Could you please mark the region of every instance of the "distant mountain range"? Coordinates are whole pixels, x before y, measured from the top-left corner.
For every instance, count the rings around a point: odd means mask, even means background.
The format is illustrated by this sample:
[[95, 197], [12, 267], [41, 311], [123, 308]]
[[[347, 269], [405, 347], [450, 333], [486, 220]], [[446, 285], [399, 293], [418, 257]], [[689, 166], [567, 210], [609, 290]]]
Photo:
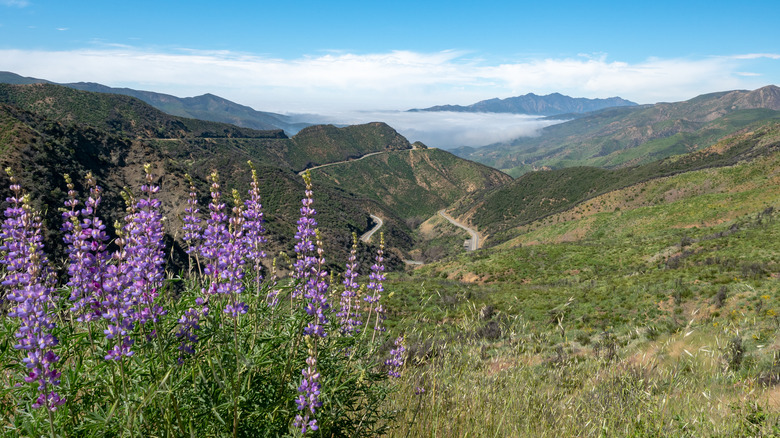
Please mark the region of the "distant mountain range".
[[243, 127], [261, 130], [269, 130], [282, 129], [289, 135], [295, 134], [304, 128], [314, 124], [293, 122], [289, 116], [275, 113], [259, 111], [212, 94], [183, 98], [161, 93], [124, 88], [116, 88], [89, 82], [66, 83], [60, 84], [43, 79], [21, 76], [11, 72], [0, 72], [0, 83], [14, 84], [18, 85], [40, 83], [55, 84], [85, 91], [125, 95], [134, 97], [170, 115], [231, 124]]
[[557, 93], [541, 96], [531, 93], [525, 95], [503, 99], [495, 98], [482, 101], [467, 106], [453, 105], [442, 105], [421, 109], [411, 109], [410, 112], [419, 112], [424, 111], [428, 112], [441, 111], [460, 112], [507, 113], [549, 116], [567, 114], [579, 114], [611, 107], [628, 106], [636, 106], [636, 103], [617, 97], [602, 99], [574, 98]]
[[702, 149], [711, 145], [726, 135], [764, 120], [780, 118], [780, 87], [771, 85], [753, 91], [739, 90], [705, 94], [687, 101], [605, 109], [578, 116], [571, 120], [544, 128], [538, 137], [519, 138], [511, 142], [478, 148], [462, 148], [451, 151], [456, 155], [497, 168], [517, 177], [527, 172], [542, 169], [557, 169], [576, 166], [592, 166], [610, 168], [638, 165], [671, 156]]

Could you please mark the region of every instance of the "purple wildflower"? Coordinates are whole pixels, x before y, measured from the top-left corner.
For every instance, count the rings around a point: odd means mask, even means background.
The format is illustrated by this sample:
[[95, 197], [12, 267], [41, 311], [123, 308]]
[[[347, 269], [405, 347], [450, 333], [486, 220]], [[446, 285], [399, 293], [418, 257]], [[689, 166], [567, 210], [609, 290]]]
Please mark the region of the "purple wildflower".
[[112, 258], [114, 262], [107, 267], [103, 287], [104, 299], [101, 304], [104, 310], [103, 318], [107, 320], [107, 327], [104, 331], [106, 338], [114, 343], [104, 358], [117, 361], [123, 358], [132, 356], [134, 353], [131, 349], [133, 341], [128, 333], [133, 329], [134, 311], [134, 301], [132, 296], [129, 292], [128, 276], [119, 267], [125, 268], [126, 255], [125, 246], [125, 237], [117, 222], [116, 226], [119, 236], [116, 242], [120, 247], [118, 251], [113, 254]]
[[300, 394], [296, 400], [298, 410], [303, 412], [304, 415], [297, 414], [294, 421], [294, 427], [300, 427], [303, 435], [309, 430], [317, 430], [318, 428], [316, 419], [314, 417], [317, 408], [322, 406], [319, 397], [321, 387], [319, 381], [320, 375], [317, 369], [317, 361], [315, 357], [316, 353], [309, 349], [309, 356], [306, 361], [307, 366], [302, 371], [303, 378], [298, 390]]
[[252, 180], [248, 194], [248, 198], [244, 203], [243, 215], [244, 219], [243, 228], [244, 228], [243, 243], [247, 251], [246, 258], [252, 262], [257, 284], [259, 286], [262, 276], [260, 272], [262, 267], [261, 261], [266, 255], [260, 246], [266, 242], [264, 234], [265, 230], [263, 225], [264, 218], [260, 201], [259, 187], [257, 173], [251, 161], [247, 163], [251, 166]]
[[205, 317], [208, 313], [209, 309], [207, 304], [204, 299], [199, 297], [196, 301], [197, 308], [190, 308], [178, 319], [179, 329], [175, 335], [181, 339], [181, 344], [179, 348], [181, 353], [178, 359], [179, 364], [183, 363], [184, 355], [190, 355], [194, 354], [198, 339], [196, 331], [200, 329], [199, 323], [201, 318]]
[[359, 286], [355, 279], [358, 277], [358, 264], [356, 260], [357, 244], [357, 236], [353, 232], [353, 244], [347, 264], [343, 282], [344, 290], [341, 295], [340, 304], [340, 310], [337, 315], [340, 319], [340, 325], [343, 334], [354, 334], [359, 332], [360, 318], [359, 306], [357, 300]]
[[[295, 246], [297, 257], [294, 267], [293, 277], [299, 281], [293, 292], [293, 298], [302, 296], [305, 300], [304, 308], [313, 319], [304, 330], [305, 334], [317, 337], [325, 337], [324, 326], [327, 322], [326, 312], [329, 308], [327, 301], [327, 294], [328, 284], [326, 280], [328, 275], [324, 268], [325, 262], [321, 240], [315, 228], [317, 224], [313, 217], [317, 212], [311, 207], [313, 203], [313, 195], [310, 175], [308, 172], [303, 175], [306, 185], [305, 197], [302, 201], [301, 216], [298, 222], [298, 230], [295, 237], [298, 242]], [[316, 238], [316, 252], [314, 243], [311, 238]]]
[[76, 316], [78, 321], [87, 322], [102, 318], [103, 309], [101, 305], [103, 278], [109, 258], [106, 248], [106, 242], [110, 239], [105, 232], [105, 226], [96, 212], [101, 200], [101, 188], [97, 186], [91, 172], [86, 177], [90, 192], [83, 209], [78, 209], [79, 202], [76, 195], [72, 181], [69, 176], [65, 174], [65, 178], [68, 188], [68, 199], [64, 204], [71, 209], [63, 212], [63, 224], [62, 229], [65, 233], [64, 241], [68, 245], [67, 249], [69, 260], [68, 270], [69, 280], [67, 284], [71, 290], [70, 299], [74, 304], [71, 310]]
[[[294, 424], [304, 433], [308, 430], [317, 430], [317, 424], [314, 418], [317, 408], [321, 406], [319, 399], [320, 390], [319, 373], [316, 368], [317, 360], [317, 340], [326, 336], [324, 326], [327, 322], [326, 312], [329, 308], [327, 301], [327, 272], [323, 269], [325, 262], [323, 255], [324, 252], [319, 234], [315, 229], [317, 224], [313, 217], [317, 212], [312, 208], [313, 196], [310, 173], [306, 172], [303, 176], [306, 186], [305, 197], [302, 201], [301, 216], [298, 222], [298, 230], [295, 237], [298, 241], [295, 246], [297, 255], [293, 276], [298, 281], [293, 293], [293, 297], [303, 297], [305, 311], [312, 318], [304, 329], [304, 333], [311, 344], [306, 362], [308, 366], [302, 370], [303, 378], [299, 387], [298, 410], [303, 411], [304, 415], [297, 415]], [[311, 238], [316, 238], [316, 253], [315, 244]]]
[[163, 237], [162, 215], [160, 211], [161, 202], [153, 196], [159, 192], [159, 186], [153, 185], [153, 176], [150, 171], [150, 165], [146, 164], [144, 168], [146, 172], [146, 184], [142, 185], [141, 190], [144, 196], [135, 203], [130, 213], [125, 219], [125, 225], [124, 230], [126, 237], [124, 268], [123, 272], [127, 277], [127, 285], [136, 309], [133, 315], [134, 319], [142, 325], [148, 322], [157, 322], [159, 317], [167, 312], [156, 302], [164, 279], [164, 267], [165, 259]]
[[28, 370], [28, 374], [24, 380], [28, 383], [38, 382], [39, 395], [32, 408], [45, 407], [52, 411], [65, 402], [53, 389], [60, 384], [60, 373], [55, 367], [59, 359], [52, 349], [59, 342], [51, 333], [55, 325], [52, 316], [54, 300], [54, 276], [48, 265], [48, 260], [43, 251], [40, 215], [32, 211], [28, 195], [22, 195], [21, 188], [12, 174], [7, 170], [11, 179], [11, 189], [13, 196], [6, 199], [11, 204], [5, 211], [5, 216], [0, 233], [0, 263], [5, 265], [5, 274], [2, 284], [10, 289], [6, 299], [12, 302], [12, 307], [7, 316], [19, 318], [20, 326], [15, 335], [19, 343], [13, 348], [26, 351], [26, 356], [22, 361]]
[[[380, 246], [376, 254], [375, 262], [371, 267], [371, 272], [369, 276], [368, 293], [364, 300], [373, 308], [373, 311], [377, 314], [373, 330], [385, 331], [381, 321], [385, 319], [385, 311], [384, 306], [380, 303], [381, 295], [384, 290], [382, 282], [385, 280], [384, 267], [384, 235], [380, 232]], [[370, 311], [369, 316], [370, 319]]]
[[388, 366], [388, 376], [396, 378], [400, 377], [400, 369], [404, 364], [404, 358], [405, 348], [403, 344], [404, 339], [403, 336], [399, 336], [394, 343], [395, 348], [390, 350], [390, 359], [386, 360], [384, 364]]
[[[203, 242], [200, 246], [200, 254], [204, 257], [205, 265], [205, 273], [210, 279], [209, 287], [203, 290], [205, 296], [228, 296], [230, 300], [223, 311], [232, 317], [236, 317], [240, 314], [246, 313], [247, 309], [246, 303], [237, 302], [237, 297], [244, 289], [242, 281], [246, 250], [242, 245], [244, 232], [243, 208], [240, 201], [236, 200], [232, 216], [228, 218], [225, 204], [221, 202], [221, 195], [217, 172], [213, 172], [211, 176], [212, 183], [211, 190], [212, 201], [209, 205], [210, 216], [203, 234]], [[233, 198], [238, 198], [236, 191]]]

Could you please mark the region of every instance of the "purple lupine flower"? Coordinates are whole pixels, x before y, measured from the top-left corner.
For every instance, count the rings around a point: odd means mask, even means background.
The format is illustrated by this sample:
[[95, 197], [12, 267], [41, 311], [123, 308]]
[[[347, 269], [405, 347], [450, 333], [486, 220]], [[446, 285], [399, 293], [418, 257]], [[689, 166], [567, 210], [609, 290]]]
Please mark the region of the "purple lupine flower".
[[125, 266], [125, 242], [124, 235], [117, 223], [119, 238], [115, 241], [120, 247], [118, 251], [113, 254], [112, 258], [114, 262], [107, 267], [103, 286], [104, 298], [101, 304], [104, 309], [103, 318], [107, 320], [107, 327], [104, 333], [107, 339], [112, 341], [113, 345], [104, 357], [107, 360], [120, 360], [124, 357], [131, 357], [134, 353], [132, 349], [133, 341], [128, 333], [133, 329], [134, 311], [134, 300], [129, 292], [128, 276], [119, 268]]
[[200, 254], [204, 257], [205, 265], [205, 273], [210, 279], [209, 286], [202, 291], [206, 297], [215, 296], [228, 296], [228, 303], [223, 311], [233, 318], [248, 311], [248, 307], [243, 303], [238, 301], [237, 297], [244, 290], [243, 281], [243, 268], [246, 258], [246, 249], [243, 245], [244, 227], [243, 209], [236, 191], [234, 194], [234, 206], [232, 210], [232, 216], [228, 218], [225, 204], [221, 202], [221, 195], [217, 172], [213, 172], [211, 176], [212, 183], [211, 190], [212, 201], [209, 205], [210, 216], [203, 234], [203, 241], [200, 247]]
[[164, 279], [164, 267], [165, 259], [163, 237], [162, 215], [160, 211], [161, 202], [154, 197], [159, 191], [159, 187], [152, 184], [154, 177], [150, 170], [151, 165], [147, 164], [143, 167], [146, 173], [146, 184], [142, 185], [141, 191], [144, 196], [136, 202], [125, 219], [124, 233], [126, 237], [125, 256], [122, 272], [127, 276], [126, 283], [136, 309], [133, 315], [134, 320], [143, 325], [149, 322], [155, 322], [167, 312], [156, 302]]
[[183, 239], [187, 246], [186, 250], [187, 254], [197, 253], [200, 242], [202, 238], [203, 229], [199, 212], [197, 196], [197, 192], [192, 179], [188, 173], [186, 176], [190, 184], [189, 188], [190, 190], [184, 217], [183, 220], [184, 224], [183, 229], [184, 234]]
[[316, 236], [316, 230], [317, 222], [313, 217], [317, 213], [311, 206], [313, 203], [313, 195], [311, 183], [310, 173], [306, 172], [303, 177], [306, 184], [305, 197], [302, 201], [303, 205], [300, 210], [301, 215], [297, 223], [297, 230], [295, 236], [297, 242], [294, 248], [297, 255], [296, 261], [294, 265], [294, 278], [298, 280], [301, 287], [296, 287], [292, 294], [295, 299], [304, 293], [304, 288], [316, 267], [317, 261], [313, 254], [314, 250], [314, 242], [313, 240]]
[[217, 172], [213, 172], [210, 177], [212, 181], [211, 188], [211, 201], [209, 204], [209, 216], [202, 234], [203, 240], [199, 248], [200, 255], [204, 258], [205, 267], [204, 273], [213, 280], [208, 288], [203, 290], [204, 294], [208, 296], [215, 294], [218, 285], [216, 284], [221, 275], [220, 266], [220, 258], [223, 257], [223, 253], [230, 240], [230, 235], [227, 226], [228, 217], [225, 211], [226, 207], [221, 201], [221, 195]]
[[384, 235], [380, 232], [380, 246], [376, 254], [375, 262], [371, 267], [371, 272], [369, 276], [369, 283], [367, 287], [368, 291], [365, 301], [372, 307], [377, 316], [375, 321], [374, 330], [385, 331], [382, 322], [385, 318], [385, 311], [384, 306], [380, 303], [381, 295], [384, 290], [382, 282], [385, 280], [384, 267]]
[[[312, 208], [313, 196], [310, 173], [306, 172], [303, 176], [306, 186], [305, 197], [302, 201], [301, 216], [298, 222], [298, 229], [295, 237], [298, 241], [295, 246], [297, 257], [294, 267], [293, 277], [298, 281], [293, 292], [293, 297], [302, 297], [305, 311], [312, 318], [304, 329], [304, 333], [311, 344], [306, 362], [308, 366], [302, 370], [303, 378], [299, 387], [298, 410], [304, 413], [296, 416], [294, 425], [301, 428], [302, 434], [309, 430], [317, 430], [316, 409], [322, 405], [319, 399], [320, 392], [319, 373], [316, 368], [317, 360], [316, 344], [318, 339], [327, 336], [323, 325], [327, 323], [326, 311], [329, 307], [327, 300], [327, 273], [323, 268], [325, 263], [321, 239], [315, 228], [317, 224], [313, 217], [317, 212]], [[316, 253], [315, 244], [311, 238], [316, 238]]]
[[302, 371], [303, 378], [298, 389], [300, 394], [296, 400], [298, 410], [303, 411], [303, 415], [297, 414], [294, 420], [294, 426], [300, 428], [303, 435], [309, 430], [318, 430], [317, 420], [314, 417], [317, 408], [321, 407], [322, 404], [319, 398], [321, 388], [319, 383], [320, 375], [317, 369], [317, 361], [315, 357], [315, 353], [310, 349], [309, 356], [306, 361], [307, 366]]
[[[324, 311], [328, 311], [327, 294], [328, 284], [326, 280], [328, 273], [324, 270], [325, 262], [323, 252], [322, 243], [316, 229], [317, 222], [313, 217], [317, 212], [312, 208], [313, 196], [310, 173], [306, 172], [303, 177], [306, 184], [305, 197], [302, 201], [301, 216], [298, 222], [298, 228], [295, 237], [298, 241], [295, 246], [297, 257], [294, 267], [293, 277], [299, 281], [293, 291], [293, 297], [304, 297], [304, 309], [313, 319], [304, 330], [305, 334], [320, 337], [326, 337], [323, 326], [328, 321]], [[312, 238], [316, 239], [316, 252], [315, 243]]]
[[11, 184], [10, 189], [14, 195], [6, 199], [11, 204], [5, 211], [5, 219], [0, 230], [0, 264], [5, 265], [5, 273], [2, 284], [10, 289], [7, 299], [13, 304], [7, 316], [19, 319], [20, 325], [15, 335], [18, 342], [13, 348], [26, 351], [26, 357], [22, 360], [29, 373], [24, 379], [27, 383], [37, 383], [39, 395], [33, 404], [33, 408], [45, 407], [52, 411], [65, 402], [53, 389], [60, 384], [60, 373], [55, 367], [60, 358], [52, 351], [59, 341], [51, 333], [55, 326], [52, 313], [56, 297], [53, 293], [55, 280], [53, 273], [49, 268], [47, 257], [43, 251], [41, 218], [37, 213], [33, 212], [29, 202], [29, 196], [22, 194], [21, 188], [8, 168]]
[[260, 246], [266, 242], [264, 234], [265, 230], [263, 225], [264, 219], [260, 197], [257, 173], [251, 161], [247, 162], [251, 166], [252, 180], [248, 194], [248, 199], [245, 201], [243, 213], [244, 219], [244, 230], [243, 243], [247, 250], [246, 258], [252, 263], [258, 287], [262, 278], [260, 273], [262, 266], [261, 261], [266, 255]]
[[179, 329], [175, 335], [181, 339], [181, 344], [179, 348], [181, 353], [178, 359], [179, 364], [183, 363], [185, 355], [193, 355], [198, 341], [198, 337], [196, 331], [200, 329], [199, 323], [201, 318], [207, 316], [209, 310], [208, 305], [203, 298], [199, 297], [196, 300], [197, 308], [190, 308], [178, 319]]
[[390, 359], [386, 360], [384, 364], [388, 366], [388, 376], [396, 378], [400, 377], [400, 369], [404, 364], [404, 358], [405, 348], [403, 344], [404, 339], [403, 336], [399, 336], [394, 343], [395, 348], [390, 350]]
[[90, 192], [83, 209], [78, 209], [79, 202], [71, 179], [69, 175], [65, 175], [68, 191], [68, 199], [64, 204], [71, 209], [63, 212], [63, 224], [62, 229], [65, 233], [64, 240], [67, 245], [67, 251], [69, 259], [68, 271], [69, 277], [68, 285], [71, 289], [70, 299], [74, 304], [71, 310], [76, 316], [78, 321], [85, 322], [96, 320], [102, 317], [103, 310], [101, 305], [103, 278], [109, 257], [106, 248], [106, 243], [109, 239], [105, 231], [105, 226], [102, 221], [97, 215], [96, 211], [101, 200], [101, 189], [96, 184], [92, 174], [87, 173], [87, 182]]
[[359, 307], [357, 300], [359, 286], [355, 279], [358, 277], [358, 266], [356, 254], [357, 250], [357, 236], [353, 232], [353, 245], [347, 262], [343, 280], [344, 290], [341, 295], [340, 304], [340, 310], [337, 315], [340, 319], [340, 325], [343, 334], [354, 334], [359, 332], [359, 325], [361, 325]]

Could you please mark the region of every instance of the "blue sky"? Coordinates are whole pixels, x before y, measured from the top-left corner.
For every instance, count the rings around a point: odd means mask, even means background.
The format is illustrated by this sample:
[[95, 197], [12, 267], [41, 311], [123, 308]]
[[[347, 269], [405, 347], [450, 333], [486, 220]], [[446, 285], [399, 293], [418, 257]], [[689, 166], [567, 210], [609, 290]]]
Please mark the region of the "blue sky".
[[289, 1], [261, 2], [168, 1], [146, 2], [0, 0], [0, 69], [60, 82], [89, 81], [189, 96], [210, 92], [261, 110], [285, 112], [326, 112], [360, 110], [398, 110], [442, 104], [469, 104], [486, 98], [558, 92], [576, 97], [622, 97], [641, 103], [684, 100], [702, 93], [732, 89], [751, 89], [770, 84], [780, 84], [780, 1], [559, 1], [555, 2], [495, 1], [470, 2], [444, 1]]

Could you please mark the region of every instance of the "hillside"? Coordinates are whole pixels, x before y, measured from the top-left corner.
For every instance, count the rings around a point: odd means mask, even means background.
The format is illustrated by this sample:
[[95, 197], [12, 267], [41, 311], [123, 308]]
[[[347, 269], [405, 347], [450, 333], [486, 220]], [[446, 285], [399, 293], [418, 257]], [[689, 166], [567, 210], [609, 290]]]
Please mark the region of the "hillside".
[[[212, 139], [174, 136], [191, 134], [167, 115], [160, 120], [153, 118], [161, 113], [134, 99], [122, 96], [97, 95], [56, 86], [31, 85], [32, 98], [19, 100], [34, 108], [42, 107], [41, 114], [10, 105], [0, 103], [0, 165], [11, 167], [39, 205], [61, 205], [66, 190], [63, 173], [71, 174], [80, 190], [83, 175], [90, 170], [105, 191], [104, 213], [108, 226], [123, 215], [124, 207], [119, 192], [125, 187], [137, 189], [142, 183], [144, 163], [151, 163], [162, 187], [160, 194], [169, 234], [167, 240], [174, 257], [182, 255], [176, 241], [187, 192], [184, 173], [192, 174], [205, 203], [208, 195], [207, 175], [214, 169], [219, 169], [225, 194], [234, 188], [244, 192], [248, 188], [249, 172], [247, 159], [258, 163], [262, 197], [270, 229], [269, 252], [290, 251], [296, 222], [304, 189], [300, 177], [290, 170], [266, 164], [268, 159], [259, 154], [261, 143], [240, 149], [226, 137], [221, 144]], [[410, 231], [403, 221], [381, 205], [318, 185], [315, 189], [315, 207], [320, 213], [317, 218], [324, 233], [328, 233], [329, 254], [333, 254], [333, 267], [340, 270], [350, 245], [352, 231], [360, 233], [370, 228], [371, 220], [368, 211], [379, 212], [386, 218], [385, 234], [391, 250], [388, 261], [393, 266], [399, 266], [401, 253], [411, 248]], [[77, 119], [84, 113], [91, 123], [93, 116], [86, 108], [70, 110], [75, 102], [104, 102], [104, 98], [120, 104], [115, 118], [123, 123], [86, 124]], [[60, 220], [58, 211], [50, 209], [45, 214], [48, 241], [61, 249], [59, 233]], [[138, 138], [130, 134], [144, 133], [137, 122], [131, 133], [120, 130], [131, 121], [141, 121], [148, 126], [154, 126], [162, 140]], [[4, 200], [8, 193], [8, 179], [4, 174], [0, 179], [0, 195]], [[369, 262], [372, 249], [362, 245], [360, 259]], [[210, 126], [211, 122], [193, 121], [191, 126]], [[211, 148], [175, 147], [187, 143]], [[60, 94], [82, 100], [62, 99]], [[240, 133], [247, 128], [230, 127]], [[52, 91], [51, 97], [42, 93]]]
[[478, 148], [462, 148], [453, 152], [463, 157], [501, 169], [515, 176], [537, 169], [569, 167], [583, 165], [614, 167], [639, 164], [690, 151], [705, 148], [721, 137], [756, 122], [769, 118], [777, 119], [780, 108], [780, 88], [772, 85], [752, 91], [735, 91], [707, 94], [682, 102], [606, 109], [544, 128], [540, 136], [535, 138], [520, 138], [511, 143]]
[[636, 103], [617, 97], [602, 99], [574, 98], [557, 93], [541, 96], [531, 93], [525, 95], [501, 99], [497, 98], [481, 101], [468, 106], [452, 105], [440, 105], [427, 108], [409, 110], [414, 112], [423, 111], [484, 112], [506, 113], [550, 116], [563, 114], [591, 112], [610, 107], [629, 106], [636, 106]]
[[348, 191], [378, 202], [392, 210], [401, 217], [423, 219], [427, 218], [466, 195], [482, 189], [497, 187], [512, 181], [510, 177], [489, 167], [458, 158], [450, 153], [439, 149], [413, 149], [376, 155], [360, 160], [317, 169], [312, 172], [314, 181]]
[[214, 137], [269, 138], [287, 138], [281, 130], [261, 131], [221, 123], [171, 116], [133, 97], [80, 91], [53, 84], [32, 84], [20, 85], [0, 84], [0, 103], [4, 103], [34, 112], [54, 121], [69, 123], [80, 123], [110, 132], [134, 137], [151, 138]]
[[43, 116], [51, 120], [66, 123], [76, 123], [124, 136], [157, 142], [162, 147], [178, 155], [180, 149], [199, 149], [218, 156], [221, 150], [240, 149], [252, 156], [255, 161], [278, 167], [297, 171], [319, 164], [345, 160], [373, 152], [398, 149], [410, 149], [411, 145], [406, 139], [384, 123], [374, 123], [337, 128], [331, 125], [310, 126], [289, 139], [281, 130], [260, 131], [228, 124], [171, 116], [133, 97], [120, 95], [81, 91], [54, 84], [40, 84], [18, 85], [0, 84], [0, 102], [15, 106]]
[[780, 148], [780, 123], [768, 121], [754, 129], [747, 129], [723, 138], [712, 146], [701, 151], [668, 158], [632, 168], [608, 169], [589, 167], [573, 167], [549, 171], [543, 171], [527, 173], [508, 184], [490, 191], [476, 193], [462, 200], [455, 209], [455, 214], [468, 218], [481, 232], [493, 235], [490, 244], [494, 245], [507, 239], [515, 227], [573, 207], [585, 200], [607, 192], [656, 178], [702, 169], [727, 166], [773, 153]]
[[[778, 421], [780, 369], [778, 362], [777, 317], [780, 307], [778, 288], [780, 243], [780, 153], [776, 132], [756, 139], [755, 150], [768, 146], [764, 153], [729, 166], [697, 170], [648, 181], [597, 196], [572, 208], [519, 227], [515, 238], [502, 245], [419, 267], [410, 275], [395, 275], [387, 288], [396, 291], [388, 308], [398, 308], [398, 330], [406, 332], [412, 366], [393, 407], [401, 408], [415, 398], [421, 381], [446, 390], [424, 400], [416, 412], [406, 414], [401, 421], [426, 418], [412, 427], [412, 435], [589, 436], [749, 436], [771, 435]], [[455, 403], [470, 414], [454, 417], [437, 414]], [[717, 155], [739, 143], [722, 142], [703, 153]]]
[[[101, 84], [84, 82], [59, 84], [67, 87], [85, 91], [125, 95], [137, 98], [158, 109], [168, 114], [176, 116], [216, 122], [227, 123], [243, 127], [259, 130], [275, 130], [282, 129], [291, 135], [312, 124], [292, 122], [289, 117], [285, 115], [255, 110], [245, 105], [241, 105], [212, 94], [182, 98], [162, 93], [124, 88], [109, 87]], [[15, 84], [53, 83], [43, 79], [25, 77], [9, 72], [0, 72], [0, 83]]]

